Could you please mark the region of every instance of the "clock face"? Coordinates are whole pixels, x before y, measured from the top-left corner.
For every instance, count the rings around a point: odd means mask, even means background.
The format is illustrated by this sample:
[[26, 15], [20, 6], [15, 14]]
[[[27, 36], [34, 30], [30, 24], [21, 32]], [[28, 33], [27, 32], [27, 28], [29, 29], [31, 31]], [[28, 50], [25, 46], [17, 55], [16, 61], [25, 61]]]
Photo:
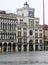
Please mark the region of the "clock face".
[[34, 12], [30, 11], [29, 10], [28, 16], [33, 17], [34, 17]]
[[30, 30], [29, 33], [31, 36], [33, 34], [32, 30]]

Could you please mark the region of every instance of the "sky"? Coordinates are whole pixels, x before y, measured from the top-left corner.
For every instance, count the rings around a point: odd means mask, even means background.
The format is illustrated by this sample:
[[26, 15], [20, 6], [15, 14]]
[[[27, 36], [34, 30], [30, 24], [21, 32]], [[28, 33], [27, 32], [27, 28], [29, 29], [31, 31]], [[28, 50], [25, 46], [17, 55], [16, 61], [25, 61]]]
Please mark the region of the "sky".
[[[22, 8], [23, 7], [25, 2], [27, 1], [29, 5], [31, 8], [35, 8], [35, 17], [38, 17], [40, 19], [39, 23], [42, 24], [43, 24], [43, 0], [0, 0], [0, 10], [4, 10], [8, 12], [16, 13], [16, 11], [18, 8]], [[45, 24], [48, 24], [48, 16], [47, 18], [48, 14], [48, 0], [44, 0], [45, 8]]]

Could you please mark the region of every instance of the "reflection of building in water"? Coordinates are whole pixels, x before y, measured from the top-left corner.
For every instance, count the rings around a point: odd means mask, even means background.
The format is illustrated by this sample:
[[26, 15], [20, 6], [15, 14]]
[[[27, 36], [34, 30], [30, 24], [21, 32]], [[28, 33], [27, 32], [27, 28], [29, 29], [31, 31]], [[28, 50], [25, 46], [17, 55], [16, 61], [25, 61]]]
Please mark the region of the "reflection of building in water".
[[9, 14], [4, 11], [0, 11], [0, 52], [13, 52], [17, 51], [15, 52], [20, 51], [27, 51], [38, 50], [42, 50], [43, 48], [43, 29], [41, 25], [39, 25], [39, 18], [34, 17], [35, 8], [34, 10], [34, 8], [30, 8], [27, 2], [25, 3], [23, 8], [17, 9], [17, 14], [9, 13]]

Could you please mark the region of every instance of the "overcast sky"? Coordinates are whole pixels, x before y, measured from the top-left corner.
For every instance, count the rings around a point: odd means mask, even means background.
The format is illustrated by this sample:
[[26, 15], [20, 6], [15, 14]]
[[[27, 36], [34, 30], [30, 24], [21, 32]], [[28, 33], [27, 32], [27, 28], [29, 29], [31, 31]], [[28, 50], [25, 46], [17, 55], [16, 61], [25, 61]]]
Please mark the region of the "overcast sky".
[[[31, 8], [35, 8], [35, 17], [39, 17], [40, 19], [40, 24], [43, 24], [43, 19], [42, 21], [43, 17], [42, 15], [43, 15], [42, 11], [43, 13], [42, 7], [43, 3], [42, 5], [43, 1], [42, 3], [43, 0], [0, 0], [0, 10], [5, 10], [6, 11], [15, 13], [18, 7], [19, 8], [23, 7], [23, 4], [27, 1], [29, 5]], [[48, 24], [48, 0], [44, 0], [45, 2], [45, 23]]]

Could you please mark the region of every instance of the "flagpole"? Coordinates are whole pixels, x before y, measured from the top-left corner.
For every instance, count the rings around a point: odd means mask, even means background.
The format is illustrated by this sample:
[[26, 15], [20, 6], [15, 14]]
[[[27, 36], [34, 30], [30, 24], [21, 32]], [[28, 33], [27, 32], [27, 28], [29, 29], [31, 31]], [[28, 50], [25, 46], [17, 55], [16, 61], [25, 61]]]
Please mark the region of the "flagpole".
[[44, 0], [43, 1], [43, 29], [44, 41], [44, 51], [45, 49], [45, 15], [44, 12], [45, 14], [44, 9]]

